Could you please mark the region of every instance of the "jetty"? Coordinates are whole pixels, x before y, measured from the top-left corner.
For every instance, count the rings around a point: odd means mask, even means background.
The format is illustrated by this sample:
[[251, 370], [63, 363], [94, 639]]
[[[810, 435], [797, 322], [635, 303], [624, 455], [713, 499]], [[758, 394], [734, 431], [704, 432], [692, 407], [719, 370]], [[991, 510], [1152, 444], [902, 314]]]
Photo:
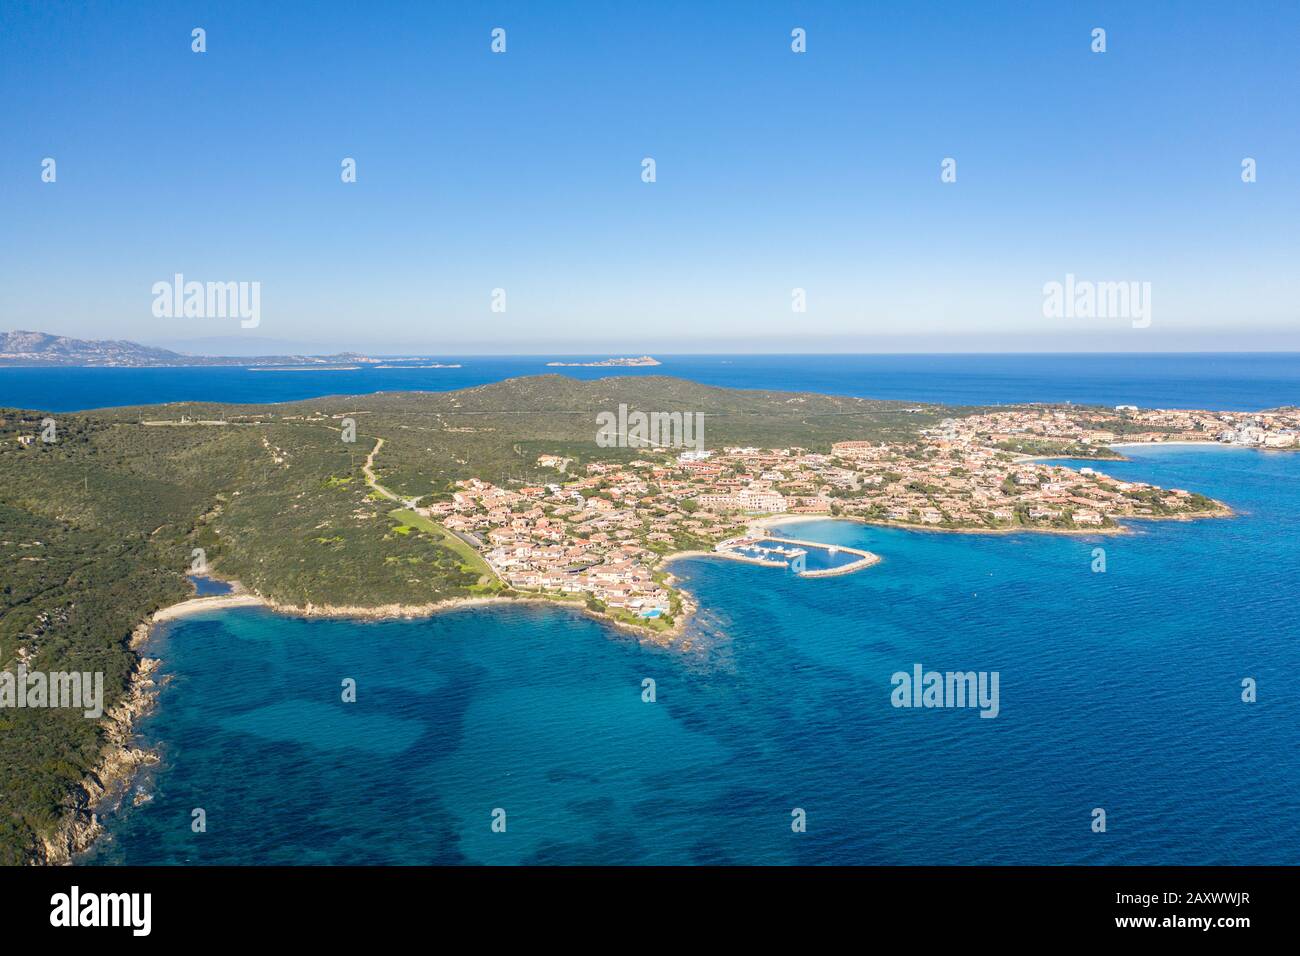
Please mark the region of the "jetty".
[[852, 573], [870, 566], [880, 561], [879, 556], [867, 551], [843, 545], [831, 545], [806, 540], [777, 537], [764, 532], [726, 540], [715, 545], [714, 553], [735, 560], [767, 567], [791, 568], [813, 548], [836, 556], [841, 552], [857, 556], [857, 559], [838, 566], [813, 570], [801, 569], [794, 572], [801, 577], [825, 577]]
[[770, 535], [765, 539], [806, 548], [815, 548], [824, 550], [833, 555], [842, 552], [858, 556], [857, 560], [841, 565], [829, 568], [816, 570], [806, 570], [798, 573], [803, 577], [825, 577], [851, 573], [878, 563], [881, 559], [878, 555], [865, 550], [842, 545], [830, 545], [797, 539], [779, 538]]

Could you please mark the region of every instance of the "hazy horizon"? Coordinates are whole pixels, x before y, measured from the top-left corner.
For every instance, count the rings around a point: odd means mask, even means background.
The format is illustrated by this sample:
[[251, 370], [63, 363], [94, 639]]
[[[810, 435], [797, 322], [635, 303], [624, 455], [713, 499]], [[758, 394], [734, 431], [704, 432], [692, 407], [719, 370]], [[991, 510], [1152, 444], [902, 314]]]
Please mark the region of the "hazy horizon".
[[298, 340], [261, 340], [254, 338], [232, 337], [219, 340], [159, 340], [142, 344], [198, 355], [254, 355], [285, 351], [301, 354], [329, 354], [346, 351], [375, 355], [502, 355], [574, 357], [632, 357], [642, 355], [804, 355], [941, 354], [1096, 354], [1291, 353], [1300, 352], [1300, 338], [1288, 346], [1241, 348], [1229, 348], [1226, 335], [1216, 346], [1212, 340], [1200, 338], [1201, 346], [1164, 349], [1138, 346], [1104, 348], [1088, 347], [1086, 342], [1021, 343], [1019, 348], [993, 346], [985, 339], [972, 337], [965, 347], [953, 343], [954, 335], [941, 339], [891, 339], [880, 337], [873, 341], [820, 342], [805, 336], [795, 341], [747, 342], [747, 349], [723, 341], [698, 341], [693, 349], [688, 342], [659, 346], [654, 343], [608, 343], [606, 347], [588, 343], [515, 341], [494, 347], [490, 344], [379, 343], [369, 347], [347, 342], [322, 344]]
[[[527, 356], [601, 358], [651, 356], [746, 355], [923, 355], [927, 354], [1014, 355], [1070, 355], [1287, 354], [1300, 353], [1299, 345], [1255, 341], [1255, 347], [1236, 347], [1234, 335], [1206, 336], [1183, 340], [1182, 347], [1160, 349], [1151, 339], [1113, 341], [1111, 348], [1098, 348], [1095, 341], [1070, 337], [1009, 340], [1000, 348], [990, 336], [947, 336], [940, 339], [900, 336], [829, 340], [814, 335], [785, 340], [780, 339], [735, 341], [698, 339], [686, 342], [643, 341], [638, 343], [551, 341], [513, 340], [509, 343], [437, 342], [375, 343], [274, 338], [253, 333], [188, 339], [162, 338], [137, 340], [107, 331], [87, 341], [124, 341], [196, 356], [262, 356], [282, 354], [321, 355], [354, 352], [378, 357], [403, 356]], [[22, 329], [0, 329], [0, 333], [25, 331], [81, 339], [52, 327]]]
[[[747, 348], [738, 348], [736, 342], [696, 340], [694, 349], [687, 343], [610, 343], [604, 348], [597, 343], [516, 341], [495, 345], [436, 342], [383, 343], [333, 342], [274, 338], [253, 334], [195, 339], [165, 339], [135, 340], [128, 336], [105, 333], [87, 341], [127, 341], [195, 356], [249, 357], [294, 354], [319, 356], [351, 351], [376, 357], [417, 356], [425, 357], [530, 356], [561, 358], [611, 358], [639, 356], [772, 355], [1073, 355], [1288, 354], [1300, 353], [1300, 347], [1231, 347], [1230, 337], [1200, 337], [1197, 346], [1170, 348], [1138, 347], [1142, 342], [1116, 343], [1128, 347], [1094, 348], [1085, 340], [1018, 340], [1015, 347], [992, 347], [989, 337], [948, 336], [941, 340], [899, 336], [827, 342], [814, 336], [803, 336], [796, 340], [746, 341]], [[0, 332], [34, 332], [79, 339], [53, 328], [0, 329]]]

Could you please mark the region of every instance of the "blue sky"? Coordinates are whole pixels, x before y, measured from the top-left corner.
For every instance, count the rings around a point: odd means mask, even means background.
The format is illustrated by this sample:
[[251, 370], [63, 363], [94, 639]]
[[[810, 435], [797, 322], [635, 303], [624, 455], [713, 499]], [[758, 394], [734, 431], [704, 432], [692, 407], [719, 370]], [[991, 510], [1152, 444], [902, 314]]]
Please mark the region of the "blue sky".
[[[377, 351], [598, 353], [602, 352], [1300, 349], [1300, 5], [1292, 3], [409, 3], [0, 3], [0, 327], [185, 345], [228, 337]], [[156, 319], [150, 287], [180, 271], [189, 279], [262, 283], [261, 325], [242, 331], [236, 319]], [[1086, 280], [1150, 282], [1152, 323], [1144, 329], [1123, 318], [1044, 318], [1042, 285], [1070, 274]], [[791, 28], [807, 29], [807, 54], [790, 52]], [[1242, 157], [1257, 159], [1258, 182], [1241, 183]], [[507, 29], [507, 53], [489, 51], [492, 28]], [[342, 158], [357, 159], [358, 182], [340, 182]], [[192, 28], [207, 29], [207, 53], [190, 51]], [[1092, 28], [1106, 28], [1107, 52], [1090, 52]], [[56, 158], [57, 182], [40, 182], [42, 158]], [[940, 182], [940, 162], [957, 159], [957, 182]], [[506, 289], [507, 312], [490, 312], [492, 289]], [[792, 288], [806, 289], [807, 312], [791, 312]], [[656, 160], [657, 182], [641, 182], [642, 158]]]

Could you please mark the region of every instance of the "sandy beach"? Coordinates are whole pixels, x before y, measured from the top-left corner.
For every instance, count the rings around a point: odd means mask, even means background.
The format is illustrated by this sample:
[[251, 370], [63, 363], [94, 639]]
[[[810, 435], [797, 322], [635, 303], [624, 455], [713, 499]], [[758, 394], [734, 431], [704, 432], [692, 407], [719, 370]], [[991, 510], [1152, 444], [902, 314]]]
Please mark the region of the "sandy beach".
[[373, 621], [377, 620], [416, 619], [450, 611], [495, 605], [533, 604], [567, 608], [661, 644], [669, 643], [681, 633], [694, 605], [688, 603], [673, 627], [662, 631], [629, 623], [589, 609], [585, 603], [540, 595], [496, 596], [453, 598], [422, 604], [393, 604], [374, 606], [328, 605], [308, 604], [304, 606], [280, 604], [244, 590], [238, 582], [230, 582], [235, 588], [234, 593], [192, 598], [160, 609], [150, 617], [149, 626], [202, 613], [240, 607], [263, 607], [275, 613], [306, 618], [329, 618]]
[[835, 516], [828, 513], [824, 514], [785, 514], [760, 517], [749, 522], [747, 528], [749, 530], [762, 530], [783, 525], [823, 520], [842, 520], [841, 516]]
[[242, 606], [265, 606], [266, 602], [252, 594], [238, 592], [229, 594], [193, 598], [158, 610], [151, 618], [151, 623], [159, 623], [207, 611]]

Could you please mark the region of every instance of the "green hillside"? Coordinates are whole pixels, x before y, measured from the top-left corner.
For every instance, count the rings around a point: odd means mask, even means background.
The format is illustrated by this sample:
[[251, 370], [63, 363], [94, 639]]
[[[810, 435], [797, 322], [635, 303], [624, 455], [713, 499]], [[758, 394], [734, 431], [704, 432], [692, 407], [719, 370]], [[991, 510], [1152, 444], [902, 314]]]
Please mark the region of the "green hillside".
[[[0, 552], [5, 568], [0, 607], [0, 669], [13, 669], [23, 654], [30, 669], [103, 671], [109, 708], [120, 695], [136, 658], [126, 645], [132, 629], [156, 609], [187, 597], [192, 550], [202, 548], [213, 571], [277, 602], [298, 606], [418, 604], [494, 589], [473, 551], [435, 526], [424, 527], [368, 488], [362, 467], [377, 438], [386, 442], [374, 465], [379, 481], [398, 495], [430, 501], [448, 497], [456, 480], [477, 477], [508, 487], [555, 480], [556, 473], [535, 464], [543, 452], [573, 458], [575, 471], [590, 461], [633, 459], [635, 450], [596, 446], [596, 413], [616, 411], [620, 403], [646, 411], [703, 413], [707, 445], [799, 446], [818, 451], [841, 439], [907, 440], [953, 410], [807, 394], [729, 390], [658, 376], [614, 377], [588, 382], [551, 374], [445, 393], [409, 393], [327, 398], [265, 407], [187, 403], [55, 415], [57, 442], [40, 441], [43, 412], [0, 410]], [[51, 830], [78, 781], [94, 766], [103, 747], [103, 728], [75, 710], [0, 710], [0, 863], [18, 863], [32, 855], [36, 833]], [[343, 418], [356, 420], [356, 442], [342, 441]]]

